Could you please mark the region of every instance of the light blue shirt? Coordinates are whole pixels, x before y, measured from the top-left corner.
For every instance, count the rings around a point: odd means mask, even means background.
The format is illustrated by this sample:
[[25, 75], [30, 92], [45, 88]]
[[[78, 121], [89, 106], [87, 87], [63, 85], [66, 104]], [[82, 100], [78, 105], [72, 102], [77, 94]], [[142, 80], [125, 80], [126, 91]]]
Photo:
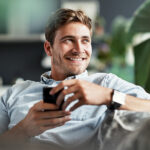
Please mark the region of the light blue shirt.
[[[100, 148], [102, 140], [101, 130], [101, 126], [104, 119], [107, 114], [108, 110], [105, 105], [97, 106], [85, 105], [78, 108], [72, 112], [71, 116], [71, 120], [64, 125], [60, 127], [54, 128], [46, 131], [39, 135], [32, 138], [31, 140], [39, 140], [44, 142], [49, 143], [51, 149], [51, 146], [55, 147], [59, 146], [60, 148], [69, 149], [77, 149], [88, 150], [94, 149], [96, 150]], [[23, 83], [12, 86], [0, 99], [0, 134], [1, 134], [14, 126], [25, 117], [31, 107], [36, 103], [43, 99], [42, 96], [42, 90], [44, 86], [55, 87], [60, 81], [56, 81], [49, 78], [51, 72], [47, 72], [41, 76], [41, 82], [27, 81]], [[77, 75], [73, 77], [69, 77], [64, 80], [68, 80], [73, 78], [86, 80], [102, 86], [114, 89], [121, 92], [141, 98], [146, 99], [150, 99], [150, 94], [146, 93], [143, 88], [140, 87], [119, 78], [115, 74], [97, 73], [89, 76], [86, 70], [83, 74]], [[67, 99], [68, 95], [64, 98]]]

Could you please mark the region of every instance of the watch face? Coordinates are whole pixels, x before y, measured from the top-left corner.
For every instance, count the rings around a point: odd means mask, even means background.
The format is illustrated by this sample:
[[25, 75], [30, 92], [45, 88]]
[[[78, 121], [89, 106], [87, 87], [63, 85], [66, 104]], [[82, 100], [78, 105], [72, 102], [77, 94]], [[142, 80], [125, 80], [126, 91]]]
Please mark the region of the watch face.
[[118, 107], [122, 107], [120, 106], [125, 104], [126, 94], [122, 93], [118, 91], [114, 90], [113, 94], [112, 95], [112, 101], [110, 106], [108, 107], [110, 110], [114, 110], [120, 108]]
[[112, 101], [122, 105], [126, 104], [125, 103], [126, 94], [122, 93], [118, 91], [114, 91], [112, 99]]

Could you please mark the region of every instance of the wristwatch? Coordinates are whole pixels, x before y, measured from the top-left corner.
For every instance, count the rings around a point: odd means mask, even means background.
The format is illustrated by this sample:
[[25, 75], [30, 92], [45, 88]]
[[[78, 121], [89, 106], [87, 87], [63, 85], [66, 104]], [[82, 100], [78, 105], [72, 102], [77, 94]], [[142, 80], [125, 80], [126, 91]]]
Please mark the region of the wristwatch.
[[115, 90], [113, 90], [112, 96], [112, 100], [110, 106], [108, 108], [113, 111], [114, 110], [120, 108], [118, 107], [122, 107], [120, 106], [125, 104], [125, 102], [126, 94], [120, 92]]

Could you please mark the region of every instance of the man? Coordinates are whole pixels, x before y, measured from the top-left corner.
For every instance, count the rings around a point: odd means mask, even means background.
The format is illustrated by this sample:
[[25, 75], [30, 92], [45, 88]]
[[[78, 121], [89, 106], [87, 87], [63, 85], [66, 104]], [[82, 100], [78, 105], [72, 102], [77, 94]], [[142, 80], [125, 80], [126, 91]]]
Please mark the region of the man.
[[[102, 141], [101, 132], [101, 125], [109, 110], [122, 109], [140, 111], [149, 111], [150, 103], [147, 99], [150, 99], [150, 95], [144, 91], [141, 87], [134, 85], [123, 80], [112, 74], [99, 73], [88, 76], [86, 69], [90, 61], [92, 52], [91, 41], [92, 32], [91, 25], [91, 19], [85, 15], [82, 11], [76, 11], [68, 9], [59, 9], [52, 17], [45, 31], [46, 39], [44, 46], [46, 54], [51, 57], [51, 71], [46, 73], [41, 76], [41, 82], [26, 81], [20, 85], [15, 85], [7, 91], [5, 95], [0, 98], [0, 132], [2, 138], [8, 138], [12, 139], [14, 137], [18, 139], [29, 140], [33, 141], [36, 140], [42, 141], [46, 143], [50, 143], [50, 147], [56, 148], [73, 149], [99, 149]], [[42, 90], [44, 86], [54, 87], [50, 94], [54, 94], [59, 91], [62, 90], [56, 101], [56, 104], [43, 103]], [[62, 110], [58, 110], [58, 108], [64, 99]]]

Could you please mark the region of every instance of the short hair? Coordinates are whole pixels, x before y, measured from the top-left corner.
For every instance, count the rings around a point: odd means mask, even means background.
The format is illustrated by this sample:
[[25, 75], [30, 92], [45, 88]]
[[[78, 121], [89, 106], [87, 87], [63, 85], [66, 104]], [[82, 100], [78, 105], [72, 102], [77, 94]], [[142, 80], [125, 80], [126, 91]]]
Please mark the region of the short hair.
[[87, 26], [92, 33], [92, 22], [90, 18], [81, 10], [77, 10], [67, 9], [62, 8], [58, 10], [57, 10], [55, 14], [52, 15], [46, 27], [45, 32], [45, 36], [47, 41], [49, 41], [52, 46], [53, 46], [56, 33], [57, 30], [64, 25], [72, 22], [79, 22]]

